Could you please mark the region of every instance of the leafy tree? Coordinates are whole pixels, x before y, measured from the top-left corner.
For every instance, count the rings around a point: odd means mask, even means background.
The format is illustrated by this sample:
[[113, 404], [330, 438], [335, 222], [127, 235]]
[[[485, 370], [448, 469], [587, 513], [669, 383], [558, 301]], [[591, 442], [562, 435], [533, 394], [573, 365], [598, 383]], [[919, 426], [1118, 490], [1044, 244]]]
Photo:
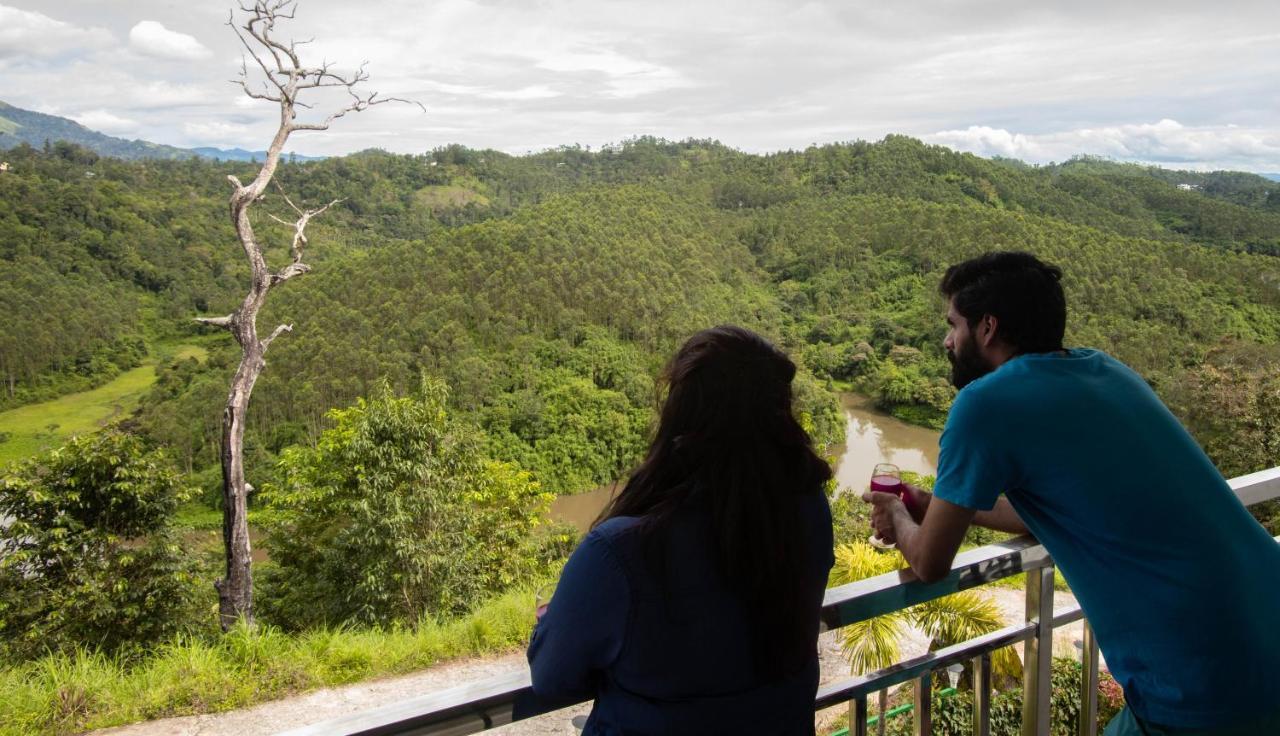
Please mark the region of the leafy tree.
[[114, 428], [90, 436], [75, 438], [65, 446], [11, 468], [0, 481], [0, 519], [7, 520], [0, 530], [0, 655], [12, 659], [80, 646], [113, 652], [153, 644], [191, 626], [199, 607], [193, 563], [170, 530], [172, 515], [185, 494], [178, 475], [161, 452], [145, 450], [141, 439]]
[[398, 398], [384, 381], [369, 398], [330, 413], [331, 428], [323, 432], [316, 447], [287, 448], [280, 461], [281, 483], [266, 487], [268, 540], [274, 565], [265, 573], [264, 615], [289, 627], [350, 622], [384, 624], [461, 611], [476, 602], [485, 594], [506, 588], [532, 574], [531, 534], [542, 521], [550, 497], [517, 466], [487, 459], [476, 431], [448, 416], [444, 383], [425, 379], [416, 394]]
[[1280, 347], [1273, 345], [1254, 345], [1232, 342], [1210, 351], [1203, 363], [1191, 368], [1172, 394], [1175, 406], [1186, 420], [1198, 429], [1197, 438], [1228, 478], [1280, 465], [1280, 371], [1275, 370], [1280, 361]]

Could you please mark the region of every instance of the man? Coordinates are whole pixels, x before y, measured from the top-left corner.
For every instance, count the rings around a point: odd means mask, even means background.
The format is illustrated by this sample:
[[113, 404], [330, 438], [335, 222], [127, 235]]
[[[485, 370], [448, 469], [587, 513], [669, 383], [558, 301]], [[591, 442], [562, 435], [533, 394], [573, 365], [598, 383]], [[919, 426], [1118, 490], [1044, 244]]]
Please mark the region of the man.
[[1138, 374], [1102, 352], [1062, 348], [1066, 311], [1059, 270], [1025, 253], [991, 253], [949, 268], [940, 288], [948, 300], [946, 347], [958, 393], [941, 437], [937, 479], [932, 495], [911, 487], [916, 517], [893, 494], [867, 493], [876, 534], [895, 542], [919, 578], [930, 582], [946, 575], [970, 523], [1035, 536], [1055, 558], [1092, 625], [1111, 672], [1124, 689], [1128, 707], [1107, 726], [1106, 734], [1280, 734], [1280, 547], [1248, 513], [1208, 458]]

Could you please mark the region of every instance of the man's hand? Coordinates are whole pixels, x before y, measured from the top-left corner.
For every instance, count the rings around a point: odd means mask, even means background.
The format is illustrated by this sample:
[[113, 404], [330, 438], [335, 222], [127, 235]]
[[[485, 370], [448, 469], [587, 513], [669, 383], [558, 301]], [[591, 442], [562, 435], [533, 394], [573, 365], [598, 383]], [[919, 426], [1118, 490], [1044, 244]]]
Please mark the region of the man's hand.
[[886, 542], [894, 542], [918, 578], [924, 582], [932, 582], [946, 576], [966, 531], [975, 515], [973, 510], [952, 504], [909, 486], [913, 505], [921, 495], [923, 522], [917, 522], [908, 511], [902, 500], [894, 494], [878, 492], [864, 492], [862, 499], [873, 505], [871, 519], [876, 535]]
[[889, 493], [868, 491], [863, 494], [862, 499], [872, 505], [871, 518], [871, 524], [876, 537], [888, 544], [895, 544], [897, 540], [894, 517], [899, 515], [906, 519], [912, 519], [902, 500], [895, 494]]
[[912, 519], [917, 525], [922, 523], [932, 497], [931, 493], [913, 485], [903, 482], [900, 486], [905, 489], [906, 498], [904, 503]]

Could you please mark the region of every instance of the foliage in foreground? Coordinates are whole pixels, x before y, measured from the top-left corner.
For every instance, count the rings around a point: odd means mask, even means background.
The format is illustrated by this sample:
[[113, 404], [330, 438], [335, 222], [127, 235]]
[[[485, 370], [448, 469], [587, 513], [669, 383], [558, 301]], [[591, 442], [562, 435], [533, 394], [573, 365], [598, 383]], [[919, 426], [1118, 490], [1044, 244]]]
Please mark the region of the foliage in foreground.
[[455, 657], [496, 653], [524, 645], [533, 624], [532, 590], [521, 589], [494, 598], [466, 616], [450, 620], [422, 619], [415, 627], [375, 628], [322, 628], [291, 636], [274, 627], [238, 628], [219, 638], [177, 637], [153, 649], [144, 660], [133, 662], [84, 649], [50, 655], [0, 672], [0, 735], [65, 734], [157, 718], [232, 710], [311, 689], [419, 670]]
[[196, 616], [195, 570], [192, 558], [184, 552], [168, 526], [184, 493], [177, 473], [161, 453], [147, 450], [138, 438], [113, 428], [94, 435], [72, 439], [67, 445], [16, 466], [0, 478], [0, 518], [9, 521], [0, 527], [0, 661], [27, 658], [48, 651], [70, 650], [87, 642], [106, 652], [118, 652], [160, 641], [186, 628]]
[[[1004, 626], [999, 610], [992, 600], [979, 591], [968, 590], [843, 627], [838, 632], [844, 653], [856, 675], [888, 667], [901, 660], [900, 642], [908, 625], [920, 629], [928, 636], [931, 650], [953, 645], [998, 630]], [[837, 545], [835, 552], [836, 561], [831, 574], [830, 585], [841, 585], [899, 569], [905, 564], [899, 552], [879, 552], [864, 541]], [[1021, 674], [1021, 665], [1013, 649], [1006, 647], [993, 652], [993, 669], [998, 681], [1015, 681]]]
[[[1080, 688], [1082, 669], [1080, 663], [1068, 658], [1054, 658], [1051, 679], [1050, 736], [1075, 736], [1081, 707]], [[971, 736], [973, 697], [971, 690], [963, 690], [952, 697], [934, 699], [933, 723], [934, 736]], [[1019, 736], [1021, 729], [1023, 695], [1021, 687], [996, 693], [993, 697], [989, 732], [994, 736]], [[1099, 679], [1098, 696], [1098, 716], [1099, 732], [1123, 706], [1123, 697], [1118, 685], [1107, 673], [1102, 672]], [[911, 732], [912, 718], [909, 714], [888, 720], [886, 732], [890, 736], [908, 736]]]
[[269, 543], [275, 565], [259, 599], [264, 617], [291, 628], [340, 623], [383, 624], [413, 620], [422, 613], [457, 613], [533, 574], [533, 532], [544, 517], [550, 498], [526, 472], [511, 464], [486, 459], [482, 440], [470, 427], [450, 419], [446, 409], [447, 390], [443, 382], [424, 380], [416, 395], [398, 398], [384, 382], [369, 399], [330, 414], [334, 425], [322, 434], [316, 448], [294, 447], [282, 454], [280, 485], [267, 488]]

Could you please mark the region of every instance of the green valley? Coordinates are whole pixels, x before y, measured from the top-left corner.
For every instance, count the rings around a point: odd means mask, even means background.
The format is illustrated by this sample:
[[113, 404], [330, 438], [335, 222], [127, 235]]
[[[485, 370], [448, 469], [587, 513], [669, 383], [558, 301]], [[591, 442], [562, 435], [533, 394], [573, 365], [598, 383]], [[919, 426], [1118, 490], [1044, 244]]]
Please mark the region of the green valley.
[[[0, 513], [20, 519], [11, 542], [59, 576], [37, 597], [17, 567], [0, 567], [0, 636], [21, 623], [23, 640], [0, 648], [0, 696], [32, 731], [62, 732], [145, 717], [246, 705], [256, 698], [225, 673], [278, 678], [262, 690], [270, 695], [418, 666], [440, 658], [510, 646], [529, 623], [514, 595], [556, 570], [577, 537], [546, 517], [552, 496], [580, 493], [626, 477], [645, 451], [661, 388], [654, 383], [669, 355], [694, 330], [720, 323], [742, 324], [780, 343], [801, 365], [795, 387], [803, 426], [825, 447], [845, 431], [835, 394], [852, 389], [907, 422], [938, 428], [952, 401], [938, 281], [949, 264], [994, 249], [1028, 250], [1065, 269], [1069, 344], [1103, 348], [1135, 368], [1160, 394], [1228, 476], [1280, 465], [1280, 183], [1247, 174], [1180, 172], [1081, 158], [1046, 166], [985, 159], [893, 136], [756, 156], [707, 140], [636, 139], [593, 151], [574, 146], [521, 156], [449, 145], [417, 156], [368, 151], [326, 160], [282, 163], [276, 179], [293, 200], [312, 207], [341, 199], [308, 229], [310, 273], [273, 291], [258, 327], [293, 326], [273, 344], [249, 409], [245, 455], [255, 547], [268, 553], [255, 580], [261, 630], [219, 638], [213, 609], [220, 550], [205, 550], [221, 512], [220, 413], [240, 352], [227, 335], [195, 323], [194, 317], [226, 315], [243, 299], [248, 270], [226, 217], [227, 176], [252, 177], [252, 162], [112, 159], [70, 144], [10, 148], [0, 185], [0, 463]], [[264, 215], [289, 212], [272, 190], [253, 221], [273, 265], [287, 262], [291, 229]], [[79, 611], [109, 611], [138, 622], [135, 636], [96, 651], [105, 614], [76, 618]], [[200, 676], [141, 703], [145, 683], [188, 670]], [[844, 534], [865, 537], [865, 511], [845, 505], [838, 519]], [[398, 647], [389, 663], [371, 663], [381, 640]]]

